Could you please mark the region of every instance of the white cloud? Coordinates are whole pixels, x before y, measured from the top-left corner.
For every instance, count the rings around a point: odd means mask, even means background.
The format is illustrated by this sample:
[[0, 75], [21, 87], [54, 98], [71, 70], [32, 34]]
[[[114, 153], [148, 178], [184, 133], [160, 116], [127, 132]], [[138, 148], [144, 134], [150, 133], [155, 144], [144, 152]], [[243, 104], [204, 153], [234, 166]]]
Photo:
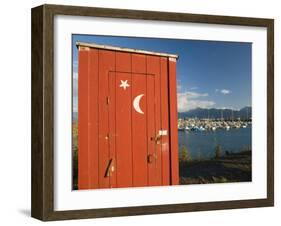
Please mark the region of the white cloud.
[[177, 90], [179, 93], [182, 88], [182, 85], [180, 84], [181, 82], [181, 80], [177, 79]]
[[73, 97], [73, 112], [77, 112], [78, 110], [78, 97], [76, 96], [77, 97]]
[[73, 77], [74, 79], [78, 79], [78, 72], [73, 72]]
[[232, 92], [230, 90], [226, 89], [220, 89], [222, 90], [218, 89], [215, 89], [216, 94], [218, 92], [219, 92], [223, 94], [224, 95], [230, 94]]
[[78, 79], [77, 78], [73, 78], [73, 88], [72, 86], [73, 90], [73, 96], [77, 96], [78, 94]]
[[73, 61], [73, 70], [76, 71], [78, 70], [78, 61], [76, 60], [77, 61]]
[[195, 86], [196, 87], [191, 87], [190, 90], [197, 90], [199, 88]]
[[78, 100], [78, 74], [77, 72], [73, 72], [73, 81], [72, 79], [73, 84], [72, 82], [73, 88], [72, 86], [73, 90], [72, 88], [73, 102], [73, 111], [76, 112], [77, 112]]
[[231, 93], [231, 91], [226, 89], [222, 89], [220, 92], [225, 95], [226, 95]]
[[193, 99], [201, 97], [207, 97], [208, 95], [208, 93], [200, 93], [196, 92], [186, 91], [187, 92], [179, 93], [178, 92], [178, 97], [188, 97], [189, 99]]
[[186, 92], [182, 92], [184, 93], [178, 93], [177, 99], [178, 103], [178, 111], [181, 112], [187, 111], [193, 109], [200, 107], [201, 108], [209, 108], [216, 104], [215, 103], [215, 102], [208, 100], [201, 100], [197, 98], [199, 98], [208, 96], [208, 93], [187, 92]]

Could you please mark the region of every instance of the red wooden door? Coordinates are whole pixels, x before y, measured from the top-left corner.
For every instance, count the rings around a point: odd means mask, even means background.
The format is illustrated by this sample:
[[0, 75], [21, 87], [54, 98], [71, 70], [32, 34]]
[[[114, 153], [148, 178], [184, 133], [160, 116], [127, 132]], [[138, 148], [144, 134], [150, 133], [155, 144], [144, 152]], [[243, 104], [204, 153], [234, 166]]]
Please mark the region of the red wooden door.
[[112, 145], [110, 145], [111, 152], [115, 153], [115, 158], [113, 158], [113, 167], [116, 172], [116, 186], [121, 187], [160, 185], [161, 185], [161, 156], [157, 156], [157, 146], [161, 146], [161, 140], [156, 140], [159, 127], [156, 128], [157, 122], [161, 117], [160, 112], [155, 109], [160, 108], [160, 102], [157, 100], [155, 90], [156, 88], [155, 75], [140, 74], [134, 73], [111, 72], [109, 75], [109, 106], [109, 113], [112, 124], [111, 130], [109, 135]]

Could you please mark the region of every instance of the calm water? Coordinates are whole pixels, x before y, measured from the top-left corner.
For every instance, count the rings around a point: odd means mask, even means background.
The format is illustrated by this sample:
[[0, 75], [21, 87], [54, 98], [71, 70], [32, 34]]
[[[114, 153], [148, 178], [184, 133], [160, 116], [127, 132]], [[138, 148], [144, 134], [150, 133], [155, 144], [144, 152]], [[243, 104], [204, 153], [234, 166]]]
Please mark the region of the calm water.
[[210, 131], [197, 131], [199, 132], [191, 131], [190, 132], [184, 131], [178, 131], [179, 141], [179, 150], [182, 145], [185, 145], [189, 151], [191, 155], [192, 159], [207, 158], [214, 157], [215, 153], [215, 146], [220, 145], [223, 151], [238, 152], [247, 148], [251, 147], [251, 126], [246, 128], [234, 129], [227, 130], [229, 131], [224, 130]]

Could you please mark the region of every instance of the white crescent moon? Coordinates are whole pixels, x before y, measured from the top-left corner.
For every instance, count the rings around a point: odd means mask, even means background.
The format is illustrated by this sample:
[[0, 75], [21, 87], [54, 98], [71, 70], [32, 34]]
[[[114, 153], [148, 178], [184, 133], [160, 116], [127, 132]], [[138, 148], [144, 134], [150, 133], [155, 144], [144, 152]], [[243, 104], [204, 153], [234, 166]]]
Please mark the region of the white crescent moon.
[[144, 95], [145, 94], [141, 94], [137, 96], [136, 96], [133, 101], [133, 104], [134, 108], [138, 113], [143, 114], [145, 113], [141, 110], [139, 103], [140, 105], [140, 101], [141, 99]]

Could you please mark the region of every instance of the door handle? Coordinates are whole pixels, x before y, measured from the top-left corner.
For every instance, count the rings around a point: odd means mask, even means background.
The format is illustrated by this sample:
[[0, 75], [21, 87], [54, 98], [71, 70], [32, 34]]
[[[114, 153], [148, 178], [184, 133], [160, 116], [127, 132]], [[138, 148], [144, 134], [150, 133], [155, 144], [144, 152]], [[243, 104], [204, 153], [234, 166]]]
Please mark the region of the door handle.
[[106, 170], [104, 177], [109, 177], [113, 174], [111, 173], [114, 172], [115, 168], [114, 167], [114, 163], [113, 159], [110, 159], [108, 164]]
[[155, 137], [151, 137], [151, 141], [153, 141], [157, 144], [160, 144], [161, 139], [161, 135], [156, 135]]
[[154, 136], [156, 137], [151, 137], [151, 141], [153, 141], [157, 144], [160, 144], [161, 142], [162, 135], [163, 136], [167, 136], [168, 135], [168, 131], [166, 130], [161, 130], [163, 129], [159, 130], [158, 134], [156, 135]]

